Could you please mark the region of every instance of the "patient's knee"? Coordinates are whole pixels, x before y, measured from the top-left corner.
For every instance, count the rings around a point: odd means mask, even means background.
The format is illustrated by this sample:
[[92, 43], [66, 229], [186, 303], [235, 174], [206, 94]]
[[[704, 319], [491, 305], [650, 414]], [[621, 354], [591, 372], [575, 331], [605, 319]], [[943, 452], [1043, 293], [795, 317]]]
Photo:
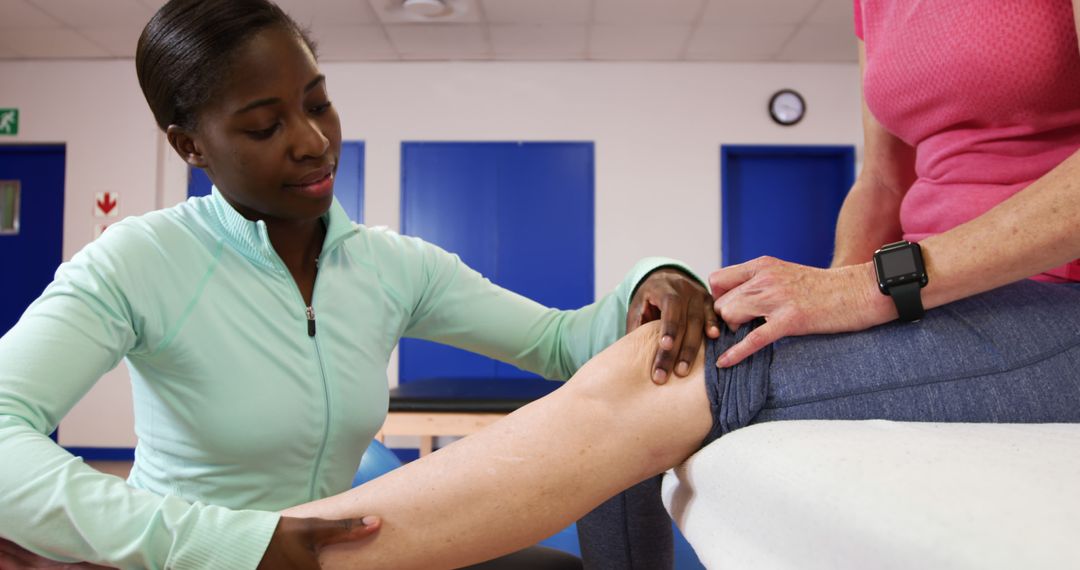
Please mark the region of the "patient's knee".
[[[664, 388], [666, 386], [654, 384], [651, 378], [657, 352], [660, 348], [661, 328], [659, 321], [654, 321], [640, 326], [594, 357], [570, 381], [585, 385], [609, 396], [616, 394], [633, 394], [637, 392]], [[699, 385], [703, 379], [702, 366], [704, 359], [704, 348], [700, 348], [687, 377], [681, 377], [671, 374], [667, 383], [692, 381], [697, 377]]]
[[597, 355], [575, 374], [563, 395], [570, 397], [580, 408], [589, 421], [602, 423], [614, 431], [613, 435], [631, 439], [641, 461], [642, 477], [659, 472], [679, 463], [699, 448], [712, 423], [704, 376], [704, 350], [700, 350], [687, 377], [671, 375], [666, 383], [661, 385], [653, 383], [651, 374], [661, 334], [659, 322], [653, 322], [642, 326]]

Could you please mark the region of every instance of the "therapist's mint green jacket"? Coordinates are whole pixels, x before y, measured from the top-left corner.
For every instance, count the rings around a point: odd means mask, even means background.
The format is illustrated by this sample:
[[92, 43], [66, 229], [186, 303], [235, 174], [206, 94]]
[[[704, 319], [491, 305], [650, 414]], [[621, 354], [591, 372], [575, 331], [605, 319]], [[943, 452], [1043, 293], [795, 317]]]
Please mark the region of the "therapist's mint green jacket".
[[[306, 305], [295, 283], [269, 242], [265, 224], [243, 219], [216, 191], [211, 196], [119, 222], [59, 269], [53, 282], [0, 343], [0, 535], [43, 555], [129, 568], [255, 568], [279, 519], [273, 511], [347, 490], [363, 453], [384, 420], [388, 407], [387, 363], [401, 336], [430, 339], [482, 353], [551, 378], [565, 378], [621, 334], [632, 288], [650, 271], [673, 261], [655, 258], [640, 262], [613, 293], [578, 311], [553, 310], [497, 287], [450, 254], [421, 240], [353, 224], [336, 201], [325, 219], [327, 230], [312, 301], [317, 333], [310, 337]], [[135, 464], [128, 482], [96, 472], [54, 444], [46, 435], [101, 376], [125, 358], [132, 377], [137, 444]]]

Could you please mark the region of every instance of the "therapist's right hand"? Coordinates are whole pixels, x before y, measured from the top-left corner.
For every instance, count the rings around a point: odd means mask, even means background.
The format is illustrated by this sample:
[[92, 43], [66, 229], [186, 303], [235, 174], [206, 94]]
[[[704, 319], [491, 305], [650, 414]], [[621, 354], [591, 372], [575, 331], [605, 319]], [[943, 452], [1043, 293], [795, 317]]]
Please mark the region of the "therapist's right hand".
[[380, 528], [381, 520], [373, 515], [358, 519], [329, 520], [316, 518], [281, 517], [265, 553], [258, 567], [259, 570], [319, 570], [318, 554], [322, 548], [333, 544], [359, 540], [372, 535]]

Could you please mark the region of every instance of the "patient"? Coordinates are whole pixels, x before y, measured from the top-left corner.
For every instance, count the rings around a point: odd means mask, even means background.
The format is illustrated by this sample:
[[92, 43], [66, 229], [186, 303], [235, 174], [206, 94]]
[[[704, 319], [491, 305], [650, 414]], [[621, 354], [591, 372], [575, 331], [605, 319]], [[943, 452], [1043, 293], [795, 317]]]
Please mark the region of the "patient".
[[[717, 360], [725, 367], [782, 337], [862, 331], [898, 317], [897, 307], [870, 284], [876, 280], [870, 257], [886, 243], [917, 242], [923, 251], [929, 283], [921, 292], [923, 307], [936, 307], [1027, 278], [1054, 283], [1080, 282], [1080, 48], [1080, 0], [1030, 0], [1022, 3], [969, 0], [853, 0], [853, 13], [861, 66], [863, 138], [861, 170], [844, 203], [837, 224], [833, 269], [825, 270], [763, 258], [717, 271], [711, 278], [718, 313], [731, 325], [763, 317], [767, 323]], [[1069, 346], [1078, 322], [1045, 329], [1039, 319], [1067, 320], [1072, 313], [1054, 314], [1035, 293], [1008, 298], [1012, 288], [997, 300], [1031, 306], [978, 328], [952, 305], [931, 311], [923, 321], [895, 329], [896, 335], [871, 334], [835, 344], [826, 338], [796, 346], [777, 345], [776, 358], [802, 376], [791, 383], [822, 386], [803, 395], [809, 403], [850, 383], [852, 406], [866, 400], [866, 375], [883, 375], [880, 386], [926, 384], [923, 394], [912, 403], [899, 395], [881, 409], [919, 419], [918, 408], [968, 407], [968, 399], [949, 399], [939, 382], [953, 374], [979, 375], [993, 368], [991, 355], [1001, 353], [1007, 363], [1019, 343], [1033, 356]], [[670, 521], [660, 503], [658, 481], [652, 480], [611, 501], [577, 525], [587, 566], [590, 560], [634, 559], [635, 567], [654, 568], [672, 564], [654, 553], [670, 550]], [[1076, 392], [1053, 382], [1038, 382], [1021, 375], [1026, 393], [1006, 396], [993, 384], [977, 396], [999, 398], [1001, 408], [1032, 411], [1032, 422], [1050, 399], [1076, 408]], [[955, 319], [955, 326], [924, 336], [930, 318], [941, 319], [943, 312]], [[1079, 367], [1059, 362], [1058, 375], [1074, 379]], [[989, 307], [969, 302], [965, 309], [981, 312]], [[912, 301], [910, 319], [922, 308]]]

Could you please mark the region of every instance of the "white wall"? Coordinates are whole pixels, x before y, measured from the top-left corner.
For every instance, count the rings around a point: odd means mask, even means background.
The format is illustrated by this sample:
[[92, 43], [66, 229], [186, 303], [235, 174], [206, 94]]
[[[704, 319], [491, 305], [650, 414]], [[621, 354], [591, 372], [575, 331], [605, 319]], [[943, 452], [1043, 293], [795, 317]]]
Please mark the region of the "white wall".
[[[366, 141], [365, 223], [399, 228], [400, 145], [403, 140], [557, 140], [594, 141], [596, 150], [596, 286], [598, 295], [613, 288], [637, 259], [652, 254], [681, 258], [704, 275], [720, 262], [719, 146], [725, 144], [861, 144], [858, 69], [856, 65], [721, 64], [701, 63], [331, 63], [323, 65], [333, 100], [342, 118], [344, 139]], [[94, 192], [119, 191], [123, 215], [136, 214], [183, 200], [187, 176], [183, 163], [164, 146], [139, 91], [131, 61], [110, 62], [0, 62], [0, 107], [20, 107], [20, 136], [3, 142], [62, 142], [67, 144], [64, 257], [68, 258], [92, 238]], [[60, 440], [66, 445], [127, 446], [133, 445], [127, 376], [122, 367], [102, 381], [63, 422]], [[764, 109], [771, 94], [782, 87], [798, 89], [807, 101], [807, 117], [789, 129], [773, 124]], [[390, 367], [391, 382], [396, 382], [396, 360]]]

